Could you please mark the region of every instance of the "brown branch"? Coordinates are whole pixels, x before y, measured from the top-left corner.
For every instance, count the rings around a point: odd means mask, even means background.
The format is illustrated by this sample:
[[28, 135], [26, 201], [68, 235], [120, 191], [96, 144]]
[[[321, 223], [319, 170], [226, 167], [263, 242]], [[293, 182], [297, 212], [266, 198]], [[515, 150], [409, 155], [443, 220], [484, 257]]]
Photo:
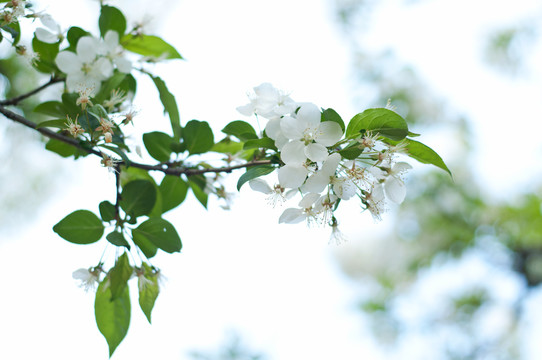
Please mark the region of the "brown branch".
[[2, 100], [0, 101], [0, 105], [4, 106], [9, 105], [16, 105], [23, 100], [35, 94], [56, 83], [62, 82], [62, 81], [66, 80], [63, 78], [51, 77], [51, 78], [48, 82], [37, 88], [29, 92], [10, 99]]
[[[242, 164], [216, 168], [193, 168], [174, 166], [168, 166], [164, 164], [151, 165], [134, 162], [127, 163], [123, 161], [116, 162], [119, 165], [123, 165], [129, 167], [134, 167], [149, 171], [160, 171], [167, 175], [179, 176], [183, 174], [187, 176], [199, 175], [207, 173], [229, 173], [234, 170], [261, 165], [267, 165], [271, 164], [271, 160], [260, 160], [258, 161], [253, 161]], [[84, 147], [82, 143], [75, 139], [53, 131], [47, 128], [38, 128], [36, 124], [22, 116], [9, 110], [2, 106], [0, 101], [0, 111], [5, 117], [37, 131], [48, 138], [55, 139], [70, 145], [86, 153], [102, 157], [102, 152], [93, 148]]]

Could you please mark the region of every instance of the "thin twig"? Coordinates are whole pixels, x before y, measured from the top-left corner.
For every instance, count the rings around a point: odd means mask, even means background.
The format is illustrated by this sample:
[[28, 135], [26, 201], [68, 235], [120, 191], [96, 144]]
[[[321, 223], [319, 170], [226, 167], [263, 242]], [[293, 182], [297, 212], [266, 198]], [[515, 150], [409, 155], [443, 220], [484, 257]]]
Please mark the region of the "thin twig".
[[52, 77], [48, 82], [37, 88], [31, 91], [13, 98], [0, 101], [0, 105], [4, 106], [9, 105], [16, 105], [23, 100], [35, 94], [56, 83], [57, 83], [61, 82], [65, 80], [64, 78]]
[[[207, 173], [229, 173], [234, 170], [261, 165], [271, 165], [271, 160], [250, 161], [243, 164], [214, 168], [191, 168], [176, 166], [172, 167], [162, 164], [153, 165], [131, 162], [127, 163], [121, 160], [116, 164], [125, 166], [138, 168], [149, 171], [160, 171], [167, 175], [171, 175], [178, 176], [183, 175], [190, 176], [199, 175]], [[84, 152], [98, 156], [103, 157], [101, 152], [93, 148], [84, 147], [82, 143], [75, 139], [53, 131], [47, 128], [38, 128], [35, 123], [18, 114], [11, 111], [0, 105], [0, 111], [5, 117], [28, 127], [39, 132], [48, 138], [55, 139], [70, 145]]]

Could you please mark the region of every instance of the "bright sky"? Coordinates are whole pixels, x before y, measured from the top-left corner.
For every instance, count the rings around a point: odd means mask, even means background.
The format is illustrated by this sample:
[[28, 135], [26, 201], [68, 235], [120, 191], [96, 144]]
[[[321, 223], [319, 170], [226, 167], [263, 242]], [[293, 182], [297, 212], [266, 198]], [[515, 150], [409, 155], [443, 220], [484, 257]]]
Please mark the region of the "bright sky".
[[[148, 325], [138, 306], [135, 292], [132, 297], [132, 321], [128, 335], [116, 351], [114, 359], [187, 359], [186, 351], [214, 349], [223, 342], [226, 330], [237, 330], [251, 349], [264, 351], [272, 359], [380, 359], [355, 309], [356, 287], [342, 276], [333, 259], [333, 246], [328, 245], [329, 231], [276, 224], [281, 209], [269, 209], [264, 198], [243, 188], [232, 210], [226, 213], [212, 201], [208, 212], [192, 199], [165, 217], [176, 225], [184, 245], [182, 254], [155, 257], [168, 280], [153, 311], [153, 326]], [[183, 122], [193, 119], [208, 120], [217, 132], [229, 121], [241, 118], [234, 107], [245, 104], [248, 89], [265, 81], [292, 92], [293, 100], [313, 102], [322, 107], [333, 107], [346, 119], [365, 108], [363, 103], [353, 108], [346, 84], [350, 74], [349, 52], [333, 22], [332, 11], [326, 1], [291, 0], [259, 1], [242, 0], [210, 1], [179, 1], [171, 10], [167, 1], [153, 1], [154, 9], [125, 7], [129, 13], [167, 15], [158, 31], [188, 60], [156, 68], [177, 97]], [[107, 356], [107, 346], [94, 322], [93, 295], [80, 290], [70, 275], [73, 270], [94, 265], [102, 254], [102, 244], [84, 247], [69, 244], [52, 232], [51, 227], [68, 212], [81, 208], [97, 211], [99, 201], [114, 198], [114, 176], [99, 168], [97, 159], [91, 158], [75, 162], [46, 154], [43, 161], [60, 162], [74, 171], [29, 227], [22, 225], [20, 233], [0, 243], [0, 270], [4, 275], [0, 319], [0, 359], [52, 358], [57, 359], [101, 359]], [[437, 89], [476, 119], [476, 130], [482, 142], [477, 160], [482, 178], [495, 192], [528, 183], [532, 175], [542, 173], [539, 163], [517, 160], [516, 147], [526, 148], [530, 159], [538, 158], [541, 150], [534, 131], [521, 134], [528, 139], [520, 144], [517, 122], [540, 129], [540, 110], [531, 104], [538, 103], [540, 91], [525, 83], [521, 93], [508, 91], [509, 81], [492, 75], [480, 66], [477, 39], [484, 29], [483, 18], [496, 23], [500, 16], [509, 15], [507, 8], [485, 0], [475, 4], [462, 0], [444, 6], [442, 1], [424, 2], [401, 14], [392, 6], [382, 13], [375, 44], [397, 43], [399, 55], [415, 64]], [[49, 1], [47, 10], [65, 26], [95, 27], [98, 7], [96, 2]], [[162, 117], [156, 93], [144, 81], [139, 87], [140, 115], [135, 124], [144, 131], [168, 128], [168, 120]], [[343, 229], [352, 242], [361, 242], [357, 228], [386, 229], [386, 219], [375, 227], [368, 214], [360, 214], [354, 205], [353, 215], [343, 219]], [[521, 105], [537, 114], [519, 119], [514, 116]], [[513, 145], [499, 143], [496, 136], [505, 134]], [[492, 136], [484, 136], [492, 126]]]

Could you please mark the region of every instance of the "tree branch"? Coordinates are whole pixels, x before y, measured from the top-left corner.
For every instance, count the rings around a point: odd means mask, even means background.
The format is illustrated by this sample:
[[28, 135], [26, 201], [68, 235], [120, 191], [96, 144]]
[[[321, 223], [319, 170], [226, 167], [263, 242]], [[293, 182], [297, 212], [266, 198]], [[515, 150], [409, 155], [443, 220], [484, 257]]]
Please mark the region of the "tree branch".
[[[178, 166], [170, 166], [163, 164], [152, 165], [133, 162], [127, 163], [121, 160], [116, 164], [138, 168], [149, 171], [160, 171], [167, 175], [179, 176], [183, 174], [187, 176], [199, 175], [207, 173], [229, 173], [234, 170], [261, 165], [267, 165], [271, 164], [271, 160], [261, 160], [257, 161], [253, 161], [242, 164], [216, 168], [207, 168], [201, 169]], [[87, 148], [78, 140], [53, 131], [47, 128], [38, 128], [35, 123], [18, 114], [13, 112], [2, 106], [2, 102], [0, 102], [0, 111], [5, 117], [32, 129], [37, 131], [46, 137], [60, 141], [70, 145], [84, 152], [98, 156], [101, 158], [103, 157], [102, 152], [93, 148]]]
[[51, 77], [51, 78], [48, 82], [37, 88], [29, 92], [10, 99], [0, 101], [0, 105], [4, 106], [9, 105], [16, 105], [23, 100], [35, 94], [56, 83], [61, 82], [65, 80], [64, 78]]

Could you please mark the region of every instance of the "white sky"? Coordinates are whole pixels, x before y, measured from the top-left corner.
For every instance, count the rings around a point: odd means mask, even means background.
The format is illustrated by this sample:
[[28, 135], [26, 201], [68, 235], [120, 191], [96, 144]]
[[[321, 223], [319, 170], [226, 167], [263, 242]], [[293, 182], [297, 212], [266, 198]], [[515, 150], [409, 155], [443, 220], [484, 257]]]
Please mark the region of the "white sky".
[[[113, 359], [154, 358], [163, 360], [186, 359], [187, 350], [213, 350], [223, 342], [226, 330], [237, 330], [251, 349], [264, 351], [271, 359], [380, 359], [356, 309], [356, 287], [344, 279], [333, 259], [333, 247], [328, 245], [328, 231], [276, 224], [281, 209], [268, 209], [265, 199], [243, 188], [231, 212], [221, 211], [213, 200], [208, 212], [192, 199], [166, 216], [177, 228], [184, 242], [183, 254], [157, 256], [155, 262], [169, 279], [158, 299], [153, 314], [153, 326], [148, 325], [138, 306], [135, 293], [132, 297], [132, 321], [128, 335], [116, 351]], [[346, 84], [350, 74], [349, 52], [332, 20], [332, 12], [326, 1], [253, 1], [245, 0], [211, 1], [179, 1], [171, 10], [165, 1], [153, 1], [154, 9], [127, 8], [130, 13], [168, 13], [159, 31], [166, 40], [174, 44], [187, 61], [156, 68], [177, 98], [183, 123], [191, 119], [208, 120], [217, 132], [229, 121], [241, 118], [234, 108], [245, 103], [248, 89], [266, 80], [290, 92], [296, 101], [311, 101], [322, 107], [333, 107], [346, 119], [365, 108], [363, 103], [353, 108]], [[528, 83], [511, 92], [510, 81], [495, 76], [482, 67], [478, 59], [479, 36], [485, 29], [483, 19], [495, 23], [509, 15], [510, 2], [502, 2], [502, 6], [483, 0], [475, 3], [464, 0], [445, 5], [441, 1], [427, 2], [401, 14], [392, 6], [380, 15], [382, 20], [375, 30], [375, 44], [395, 43], [402, 58], [413, 62], [442, 94], [473, 116], [481, 143], [475, 164], [480, 167], [480, 177], [494, 191], [503, 191], [529, 183], [533, 175], [542, 173], [539, 162], [540, 146], [535, 130], [518, 136], [521, 128], [540, 128], [540, 109], [536, 108], [541, 90]], [[57, 359], [99, 359], [107, 356], [107, 346], [94, 322], [93, 297], [75, 286], [71, 271], [96, 264], [102, 252], [102, 245], [74, 246], [57, 237], [50, 229], [60, 218], [79, 207], [97, 211], [99, 201], [114, 196], [114, 177], [98, 167], [98, 160], [91, 158], [75, 162], [46, 154], [47, 161], [63, 163], [74, 172], [29, 228], [22, 223], [20, 233], [0, 243], [0, 270], [4, 275], [0, 308], [0, 359], [52, 358]], [[91, 28], [97, 18], [97, 3], [49, 1], [47, 10], [66, 27], [73, 24]], [[140, 83], [140, 116], [136, 121], [138, 129], [168, 131], [168, 120], [161, 116], [161, 107], [149, 83]], [[369, 214], [359, 214], [355, 205], [350, 207], [354, 215], [343, 218], [344, 230], [352, 243], [364, 241], [356, 230], [362, 227], [385, 232], [386, 220], [374, 227]], [[518, 109], [524, 106], [536, 114], [517, 118]], [[531, 161], [517, 161], [520, 148]], [[512, 144], [498, 141], [504, 133]], [[524, 1], [525, 7], [535, 1]]]

